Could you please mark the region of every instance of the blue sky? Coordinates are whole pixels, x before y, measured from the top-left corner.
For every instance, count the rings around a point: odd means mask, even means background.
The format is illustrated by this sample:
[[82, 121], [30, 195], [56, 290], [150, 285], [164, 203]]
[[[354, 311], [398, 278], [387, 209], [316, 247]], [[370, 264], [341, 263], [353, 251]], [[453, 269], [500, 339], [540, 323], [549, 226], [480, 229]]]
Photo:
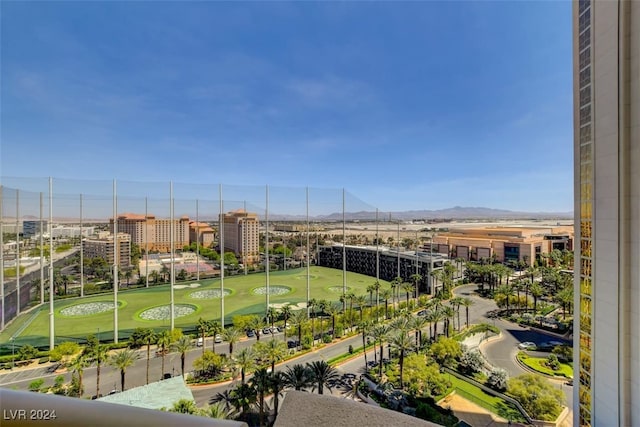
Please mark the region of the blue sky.
[[531, 211], [569, 211], [573, 210], [571, 3], [509, 1], [391, 2], [1, 2], [1, 175], [7, 177], [47, 177], [159, 182], [212, 183], [282, 187], [344, 188], [367, 204], [388, 211], [475, 206]]

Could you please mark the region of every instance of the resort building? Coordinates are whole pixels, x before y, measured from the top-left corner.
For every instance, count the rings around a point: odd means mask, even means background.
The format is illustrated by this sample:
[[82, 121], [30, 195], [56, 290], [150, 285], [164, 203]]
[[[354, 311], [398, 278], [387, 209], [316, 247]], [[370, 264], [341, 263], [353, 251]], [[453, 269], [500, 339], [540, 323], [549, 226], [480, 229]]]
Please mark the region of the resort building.
[[457, 258], [476, 261], [482, 259], [494, 258], [499, 262], [524, 262], [531, 266], [536, 260], [540, 262], [544, 254], [548, 254], [555, 249], [562, 250], [573, 250], [574, 226], [538, 227], [514, 227], [507, 227], [453, 228], [446, 232], [439, 232], [433, 239], [433, 250]]
[[189, 239], [190, 243], [198, 242], [200, 246], [211, 247], [215, 240], [215, 232], [209, 224], [195, 221], [189, 221]]
[[242, 209], [223, 214], [224, 234], [224, 242], [225, 250], [233, 251], [237, 257], [238, 261], [246, 265], [252, 265], [259, 262], [259, 223], [257, 214], [253, 213], [249, 213]]
[[574, 321], [574, 367], [576, 382], [574, 389], [574, 426], [640, 426], [640, 112], [640, 1], [605, 1], [581, 0], [573, 2], [574, 140], [574, 207], [576, 226], [575, 264], [575, 307], [580, 309]]
[[[132, 243], [138, 245], [143, 252], [171, 252], [171, 219], [158, 219], [153, 215], [145, 215], [129, 213], [125, 213], [117, 217], [118, 232], [130, 234]], [[189, 218], [185, 216], [178, 219], [174, 219], [173, 224], [174, 229], [173, 244], [174, 250], [182, 250], [183, 247], [189, 245]], [[113, 217], [110, 221], [111, 230], [113, 233]]]
[[23, 220], [23, 238], [32, 238], [36, 236], [39, 236], [41, 232], [45, 234], [48, 230], [48, 221], [45, 220], [41, 221], [27, 220]]
[[342, 244], [337, 243], [332, 245], [319, 246], [318, 251], [318, 265], [338, 269], [343, 269], [343, 250], [346, 256], [346, 270], [370, 276], [374, 278], [378, 277], [383, 280], [391, 281], [400, 276], [405, 282], [412, 282], [413, 274], [419, 274], [422, 278], [419, 283], [420, 291], [434, 295], [437, 290], [432, 284], [430, 272], [441, 269], [448, 258], [446, 254], [410, 251], [400, 251], [386, 247], [366, 246], [355, 246], [347, 245], [343, 248]]
[[[86, 258], [102, 258], [110, 265], [114, 264], [115, 249], [114, 240], [114, 234], [107, 232], [100, 232], [94, 237], [84, 239], [82, 243], [83, 247], [83, 256]], [[121, 267], [127, 267], [131, 265], [131, 235], [124, 233], [118, 233], [118, 265]]]

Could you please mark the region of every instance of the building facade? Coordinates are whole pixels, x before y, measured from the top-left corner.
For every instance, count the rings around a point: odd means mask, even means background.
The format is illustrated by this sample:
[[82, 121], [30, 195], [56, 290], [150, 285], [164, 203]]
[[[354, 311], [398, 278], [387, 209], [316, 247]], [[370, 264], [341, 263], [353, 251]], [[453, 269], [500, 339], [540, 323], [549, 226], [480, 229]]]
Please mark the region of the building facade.
[[574, 132], [575, 219], [576, 223], [575, 268], [575, 306], [580, 308], [574, 322], [574, 366], [576, 382], [574, 389], [574, 426], [640, 426], [640, 149], [640, 1], [606, 1], [580, 0], [573, 2]]
[[23, 238], [32, 238], [41, 233], [46, 233], [48, 230], [48, 221], [45, 220], [41, 221], [27, 220], [23, 220]]
[[259, 221], [256, 213], [249, 213], [244, 210], [240, 209], [223, 215], [224, 233], [224, 242], [225, 250], [233, 251], [236, 255], [239, 262], [248, 265], [252, 265], [259, 262]]
[[[110, 265], [114, 264], [115, 251], [114, 238], [113, 234], [107, 232], [103, 232], [94, 237], [85, 239], [82, 241], [83, 249], [83, 256], [86, 258], [102, 258]], [[131, 236], [126, 233], [118, 233], [118, 258], [120, 267], [129, 267], [131, 264]]]
[[215, 240], [215, 232], [209, 224], [195, 221], [189, 221], [189, 237], [190, 243], [198, 242], [202, 246], [207, 247], [211, 247]]
[[573, 250], [574, 226], [559, 226], [549, 227], [541, 226], [539, 227], [491, 227], [459, 228], [451, 229], [447, 232], [440, 232], [433, 238], [434, 248], [438, 252], [448, 254], [453, 258], [459, 258], [477, 261], [483, 258], [494, 258], [499, 262], [524, 262], [531, 266], [536, 260], [541, 261], [542, 257], [555, 249], [562, 250]]
[[[171, 219], [158, 219], [153, 215], [146, 215], [127, 213], [117, 216], [118, 226], [118, 232], [130, 234], [132, 243], [136, 244], [144, 252], [161, 252], [165, 253], [171, 251]], [[173, 220], [174, 234], [173, 239], [173, 246], [174, 250], [182, 250], [184, 246], [189, 245], [189, 218], [184, 216]], [[111, 230], [113, 233], [113, 217], [110, 221]]]
[[[443, 254], [422, 252], [393, 250], [387, 247], [363, 246], [353, 246], [347, 245], [344, 249], [346, 256], [346, 270], [374, 277], [378, 277], [383, 280], [391, 281], [400, 276], [406, 282], [413, 282], [412, 278], [413, 274], [419, 274], [422, 278], [418, 285], [421, 293], [435, 294], [435, 290], [432, 285], [430, 272], [442, 268], [449, 257]], [[323, 245], [318, 248], [318, 265], [336, 269], [343, 269], [343, 244]]]

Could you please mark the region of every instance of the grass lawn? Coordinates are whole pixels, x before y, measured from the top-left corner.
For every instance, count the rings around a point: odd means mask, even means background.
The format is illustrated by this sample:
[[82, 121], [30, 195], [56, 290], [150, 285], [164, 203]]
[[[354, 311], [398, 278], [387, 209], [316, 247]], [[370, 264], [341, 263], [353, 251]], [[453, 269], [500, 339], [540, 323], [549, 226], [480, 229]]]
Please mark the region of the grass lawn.
[[[64, 309], [79, 304], [102, 302], [113, 304], [113, 293], [55, 301], [55, 327], [56, 343], [75, 338], [83, 339], [89, 334], [99, 334], [101, 340], [113, 339], [113, 310], [95, 314], [67, 316], [60, 312]], [[170, 286], [165, 284], [150, 287], [119, 291], [118, 298], [119, 339], [125, 339], [136, 327], [167, 328], [171, 325], [169, 320], [145, 320], [140, 317], [141, 313], [151, 308], [170, 304]], [[257, 288], [265, 287], [266, 282], [265, 273], [227, 277], [224, 281], [225, 289], [232, 293], [224, 298], [225, 312], [225, 324], [229, 324], [233, 316], [241, 314], [265, 314], [266, 296], [252, 292]], [[175, 327], [192, 330], [200, 317], [204, 319], [219, 320], [221, 313], [221, 298], [194, 298], [194, 292], [220, 289], [219, 278], [198, 281], [194, 280], [175, 284], [174, 291], [175, 304], [187, 304], [196, 310], [192, 314], [175, 318]], [[14, 334], [18, 334], [15, 339], [16, 346], [29, 343], [35, 346], [48, 346], [49, 316], [48, 302], [42, 307], [21, 315], [0, 334], [0, 343], [7, 345]], [[306, 268], [270, 273], [270, 287], [283, 286], [291, 290], [282, 295], [270, 295], [270, 303], [277, 304], [290, 303], [294, 305], [306, 302]], [[310, 295], [317, 300], [339, 301], [343, 282], [341, 270], [313, 266], [310, 271]], [[366, 294], [366, 287], [374, 282], [375, 278], [347, 271], [347, 291], [357, 295]], [[383, 287], [388, 283], [381, 280]]]
[[508, 420], [515, 421], [525, 421], [520, 412], [509, 403], [498, 397], [485, 393], [483, 390], [476, 386], [451, 375], [449, 379], [456, 391], [460, 396], [470, 400], [483, 408]]
[[543, 364], [548, 360], [544, 358], [529, 357], [525, 352], [519, 352], [517, 356], [520, 361], [530, 368], [538, 372], [551, 376], [556, 376], [569, 378], [573, 378], [573, 368], [571, 365], [564, 363], [560, 362], [560, 370], [555, 371]]

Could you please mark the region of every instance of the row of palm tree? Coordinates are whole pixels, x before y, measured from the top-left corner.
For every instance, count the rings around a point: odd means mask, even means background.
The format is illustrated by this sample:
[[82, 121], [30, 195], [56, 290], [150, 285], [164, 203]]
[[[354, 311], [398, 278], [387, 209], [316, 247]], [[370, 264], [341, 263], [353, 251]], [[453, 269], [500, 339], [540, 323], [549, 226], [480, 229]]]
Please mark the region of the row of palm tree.
[[276, 418], [278, 414], [279, 398], [286, 389], [318, 391], [318, 394], [323, 394], [326, 386], [330, 391], [332, 386], [338, 379], [339, 375], [335, 368], [323, 361], [314, 361], [305, 365], [297, 364], [289, 367], [284, 371], [270, 371], [263, 367], [256, 370], [249, 381], [244, 380], [232, 390], [217, 394], [211, 401], [222, 403], [228, 412], [240, 419], [245, 419], [252, 407], [258, 408], [259, 421], [261, 426], [266, 425], [265, 417], [269, 409], [265, 399], [271, 394], [273, 398], [273, 414]]

